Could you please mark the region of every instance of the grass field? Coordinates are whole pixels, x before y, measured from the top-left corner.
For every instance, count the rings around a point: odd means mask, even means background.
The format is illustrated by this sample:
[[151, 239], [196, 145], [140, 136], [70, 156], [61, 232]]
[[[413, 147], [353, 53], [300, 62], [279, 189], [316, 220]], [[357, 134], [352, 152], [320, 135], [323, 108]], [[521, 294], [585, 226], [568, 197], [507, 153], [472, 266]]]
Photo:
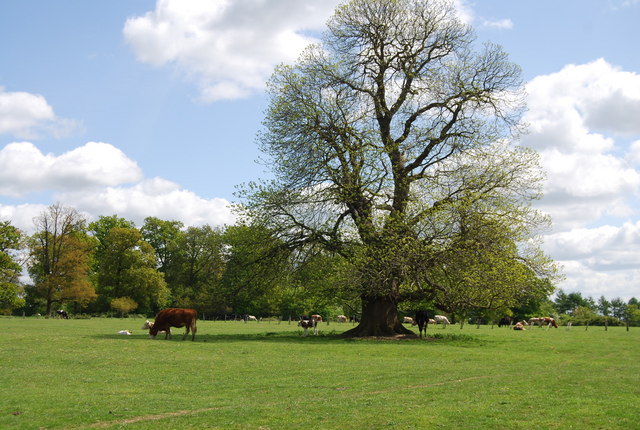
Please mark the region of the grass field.
[[[588, 328], [535, 329], [520, 332], [504, 329], [471, 326], [430, 329], [429, 340], [346, 340], [336, 336], [352, 324], [322, 324], [320, 336], [302, 337], [296, 324], [221, 322], [199, 321], [196, 342], [181, 340], [182, 329], [177, 329], [172, 340], [149, 340], [138, 319], [67, 320], [1, 317], [0, 322], [0, 429], [80, 429], [103, 428], [151, 429], [502, 429], [640, 429], [640, 329]], [[121, 329], [132, 329], [134, 336], [117, 335]]]

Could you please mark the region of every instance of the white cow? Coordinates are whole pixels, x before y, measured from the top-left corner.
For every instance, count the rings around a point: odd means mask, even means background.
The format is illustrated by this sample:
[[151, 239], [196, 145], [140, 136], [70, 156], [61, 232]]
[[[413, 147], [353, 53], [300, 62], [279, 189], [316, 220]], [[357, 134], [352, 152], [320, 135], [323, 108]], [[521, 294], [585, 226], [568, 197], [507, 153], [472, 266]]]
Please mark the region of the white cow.
[[443, 328], [447, 328], [445, 327], [450, 324], [450, 323], [447, 317], [442, 315], [435, 315], [434, 317], [436, 325], [437, 324], [441, 323], [443, 324]]

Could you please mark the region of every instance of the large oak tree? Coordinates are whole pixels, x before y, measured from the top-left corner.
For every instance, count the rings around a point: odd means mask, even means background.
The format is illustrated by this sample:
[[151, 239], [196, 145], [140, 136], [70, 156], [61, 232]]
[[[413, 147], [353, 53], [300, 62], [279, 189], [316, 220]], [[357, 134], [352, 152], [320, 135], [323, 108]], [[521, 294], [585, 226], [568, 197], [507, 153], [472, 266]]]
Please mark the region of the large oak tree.
[[309, 47], [294, 65], [278, 66], [269, 84], [270, 100], [259, 141], [273, 168], [274, 180], [246, 188], [247, 216], [270, 227], [289, 248], [312, 250], [341, 256], [353, 267], [351, 280], [344, 285], [362, 300], [362, 322], [347, 334], [357, 336], [407, 334], [397, 317], [397, 306], [404, 300], [429, 300], [444, 307], [447, 297], [464, 295], [470, 303], [490, 307], [492, 295], [502, 306], [515, 296], [506, 287], [517, 277], [517, 292], [541, 285], [533, 279], [549, 275], [551, 264], [529, 239], [548, 221], [530, 208], [530, 201], [538, 197], [542, 179], [535, 152], [510, 144], [517, 135], [523, 96], [519, 69], [499, 46], [488, 44], [477, 47], [472, 30], [458, 19], [452, 2], [445, 0], [352, 0], [338, 7], [320, 44]]

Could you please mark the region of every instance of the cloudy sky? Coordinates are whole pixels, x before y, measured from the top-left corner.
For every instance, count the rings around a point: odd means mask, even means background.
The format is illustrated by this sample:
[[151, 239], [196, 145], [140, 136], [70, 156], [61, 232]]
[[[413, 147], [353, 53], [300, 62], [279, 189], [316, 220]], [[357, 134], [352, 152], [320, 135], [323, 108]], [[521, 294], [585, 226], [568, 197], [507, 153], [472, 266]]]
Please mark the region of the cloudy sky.
[[[150, 0], [94, 2], [83, 0], [25, 0], [3, 2], [0, 12], [0, 218], [30, 233], [33, 218], [55, 201], [78, 208], [91, 220], [98, 216], [115, 214], [140, 223], [147, 216], [180, 220], [189, 225], [220, 225], [234, 222], [228, 207], [238, 184], [266, 176], [265, 169], [254, 161], [260, 156], [255, 143], [265, 106], [264, 85], [275, 64], [292, 61], [322, 28], [338, 0]], [[479, 39], [500, 43], [522, 69], [527, 84], [529, 133], [521, 142], [538, 150], [547, 173], [546, 195], [539, 207], [553, 216], [554, 228], [545, 235], [544, 249], [563, 266], [566, 278], [559, 287], [594, 297], [640, 297], [640, 58], [636, 44], [640, 39], [640, 0], [457, 0], [461, 17], [475, 28]]]

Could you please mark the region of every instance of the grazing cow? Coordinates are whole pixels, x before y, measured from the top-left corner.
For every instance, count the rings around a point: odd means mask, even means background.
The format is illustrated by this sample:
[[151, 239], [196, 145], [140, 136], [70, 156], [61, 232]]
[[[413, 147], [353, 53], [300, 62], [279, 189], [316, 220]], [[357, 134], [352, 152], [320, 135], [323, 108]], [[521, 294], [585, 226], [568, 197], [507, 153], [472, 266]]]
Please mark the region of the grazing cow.
[[413, 318], [411, 317], [404, 317], [403, 319], [403, 323], [405, 323], [415, 325], [415, 322]]
[[323, 322], [323, 319], [321, 315], [314, 314], [316, 315], [311, 315], [311, 318], [312, 320], [318, 322], [316, 323]]
[[64, 310], [57, 310], [56, 312], [58, 316], [59, 317], [64, 319], [68, 319], [69, 318], [68, 313]]
[[423, 330], [425, 337], [427, 330], [428, 324], [435, 324], [436, 320], [429, 318], [429, 312], [425, 310], [417, 310], [415, 316], [413, 325], [418, 324], [420, 338], [424, 337], [423, 336]]
[[507, 316], [502, 318], [501, 318], [498, 323], [498, 327], [506, 326], [507, 327], [511, 326], [512, 322], [512, 318]]
[[[154, 324], [155, 323], [148, 321], [150, 320], [146, 320], [144, 324], [142, 325], [141, 329], [144, 330], [148, 330], [152, 328]], [[166, 330], [162, 330], [157, 333], [166, 333]]]
[[337, 317], [337, 321], [340, 323], [345, 323], [349, 320], [348, 319], [345, 315], [338, 315]]
[[246, 317], [246, 321], [256, 321], [258, 320], [257, 317], [256, 317], [252, 315], [247, 315]]
[[170, 308], [161, 311], [156, 316], [155, 321], [149, 330], [149, 334], [152, 339], [154, 339], [159, 331], [165, 330], [166, 332], [165, 339], [171, 338], [170, 327], [185, 327], [186, 329], [183, 339], [184, 341], [191, 330], [193, 342], [197, 329], [196, 325], [197, 313], [194, 309]]
[[542, 325], [542, 323], [543, 319], [541, 318], [533, 317], [535, 318], [530, 318], [528, 321], [529, 326], [532, 327], [533, 327], [534, 324], [537, 324], [540, 328]]
[[442, 315], [435, 315], [434, 318], [436, 320], [436, 324], [442, 323], [443, 324], [443, 328], [447, 328], [445, 327], [450, 324], [450, 323], [447, 317]]
[[302, 318], [298, 323], [298, 326], [302, 327], [304, 331], [304, 336], [308, 336], [308, 329], [313, 327], [314, 335], [318, 335], [318, 330], [317, 325], [318, 321], [312, 317], [313, 318], [311, 320]]
[[535, 324], [536, 324], [540, 327], [541, 327], [545, 324], [548, 328], [552, 326], [556, 328], [558, 328], [557, 324], [553, 318], [549, 317], [541, 317], [539, 318], [530, 318], [528, 322], [531, 327]]
[[547, 328], [549, 328], [552, 326], [556, 328], [558, 328], [558, 326], [554, 319], [555, 318], [548, 317], [544, 317], [543, 319], [542, 317], [543, 323], [543, 324], [547, 325]]

